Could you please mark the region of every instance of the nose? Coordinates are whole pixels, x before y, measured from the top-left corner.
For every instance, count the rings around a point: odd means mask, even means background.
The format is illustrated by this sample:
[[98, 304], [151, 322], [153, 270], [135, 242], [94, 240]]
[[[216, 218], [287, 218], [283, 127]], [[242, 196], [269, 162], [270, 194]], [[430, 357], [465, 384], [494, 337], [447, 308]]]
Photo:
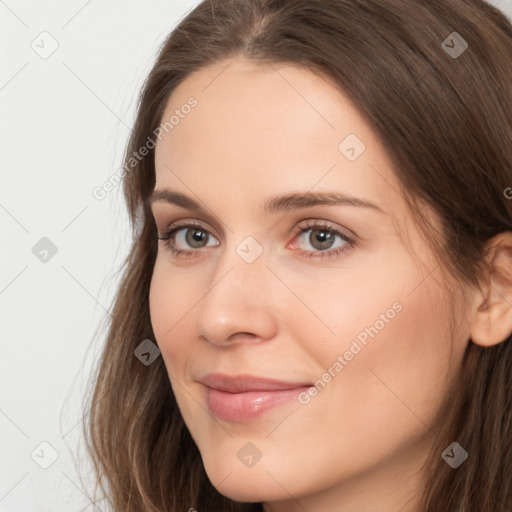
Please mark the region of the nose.
[[218, 264], [212, 277], [209, 289], [198, 305], [198, 328], [200, 336], [212, 344], [219, 346], [226, 346], [236, 343], [250, 343], [266, 341], [276, 336], [278, 325], [276, 295], [271, 288], [275, 283], [276, 279], [267, 267], [263, 256], [251, 263], [245, 262], [233, 249], [230, 254], [223, 255]]

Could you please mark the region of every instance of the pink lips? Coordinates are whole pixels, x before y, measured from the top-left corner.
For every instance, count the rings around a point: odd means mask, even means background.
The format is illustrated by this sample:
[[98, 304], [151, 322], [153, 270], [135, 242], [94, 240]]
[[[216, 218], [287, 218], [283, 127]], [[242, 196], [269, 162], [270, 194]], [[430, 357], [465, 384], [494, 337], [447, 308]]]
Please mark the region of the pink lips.
[[290, 383], [248, 375], [232, 376], [216, 373], [206, 375], [200, 381], [205, 387], [205, 395], [207, 404], [211, 412], [221, 419], [236, 422], [246, 421], [254, 418], [271, 408], [277, 406], [297, 397], [298, 394], [312, 386], [312, 384], [302, 383]]

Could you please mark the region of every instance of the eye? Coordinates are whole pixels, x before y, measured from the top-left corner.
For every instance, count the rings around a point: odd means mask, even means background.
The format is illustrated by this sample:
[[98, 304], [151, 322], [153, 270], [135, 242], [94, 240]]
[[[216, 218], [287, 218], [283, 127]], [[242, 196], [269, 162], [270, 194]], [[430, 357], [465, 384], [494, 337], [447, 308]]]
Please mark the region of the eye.
[[[301, 256], [311, 259], [316, 259], [332, 258], [353, 247], [356, 243], [353, 239], [324, 221], [310, 221], [297, 226], [294, 239], [286, 248], [297, 249]], [[171, 252], [172, 258], [183, 257], [188, 258], [198, 256], [205, 247], [217, 246], [221, 243], [210, 234], [208, 230], [197, 221], [185, 221], [179, 225], [172, 227], [165, 234], [158, 237]]]
[[[192, 223], [183, 223], [171, 229], [164, 235], [157, 238], [165, 243], [163, 244], [168, 247], [174, 257], [180, 256], [190, 257], [195, 255], [198, 250], [210, 246], [219, 246], [218, 241], [204, 228], [199, 224], [191, 222]], [[210, 244], [210, 239], [215, 242]]]
[[310, 259], [317, 258], [321, 259], [334, 257], [351, 248], [355, 245], [355, 241], [351, 238], [337, 229], [324, 222], [310, 221], [308, 223], [298, 226], [295, 239], [288, 247], [296, 250], [297, 245], [307, 248], [306, 250], [298, 248], [299, 252]]

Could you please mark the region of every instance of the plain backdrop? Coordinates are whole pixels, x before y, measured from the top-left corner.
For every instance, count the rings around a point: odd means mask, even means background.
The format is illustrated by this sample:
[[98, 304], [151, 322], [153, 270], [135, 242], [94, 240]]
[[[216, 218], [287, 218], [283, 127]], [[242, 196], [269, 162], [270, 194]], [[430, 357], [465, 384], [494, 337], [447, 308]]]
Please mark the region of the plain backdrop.
[[[1, 164], [0, 209], [1, 250], [0, 273], [0, 512], [71, 512], [107, 510], [105, 504], [92, 505], [84, 492], [90, 470], [81, 448], [82, 400], [90, 370], [95, 364], [103, 341], [94, 334], [111, 305], [119, 276], [116, 271], [128, 252], [130, 234], [120, 186], [99, 200], [92, 193], [122, 167], [122, 153], [134, 119], [137, 96], [162, 42], [175, 25], [199, 1], [185, 0], [118, 1], [110, 0], [66, 0], [42, 1], [0, 0], [0, 76]], [[512, 18], [512, 0], [492, 1]]]

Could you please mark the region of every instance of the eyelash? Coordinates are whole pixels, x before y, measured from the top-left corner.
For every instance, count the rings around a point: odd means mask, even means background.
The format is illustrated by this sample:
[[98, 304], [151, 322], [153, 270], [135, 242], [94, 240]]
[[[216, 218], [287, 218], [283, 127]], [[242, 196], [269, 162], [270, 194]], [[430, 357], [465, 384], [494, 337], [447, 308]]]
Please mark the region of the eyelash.
[[[344, 246], [322, 251], [319, 250], [315, 251], [297, 250], [301, 255], [311, 259], [317, 259], [321, 260], [333, 258], [350, 249], [356, 245], [354, 240], [338, 230], [324, 223], [316, 221], [310, 221], [296, 227], [294, 231], [294, 238], [299, 237], [306, 232], [313, 229], [326, 231], [341, 238], [346, 243]], [[174, 242], [174, 235], [183, 229], [188, 228], [195, 228], [205, 232], [210, 236], [209, 231], [196, 222], [185, 222], [172, 228], [163, 235], [158, 236], [158, 240], [163, 241], [166, 248], [170, 251], [173, 258], [183, 257], [186, 258], [196, 257], [198, 252], [202, 252], [202, 249], [188, 250], [176, 249]]]

